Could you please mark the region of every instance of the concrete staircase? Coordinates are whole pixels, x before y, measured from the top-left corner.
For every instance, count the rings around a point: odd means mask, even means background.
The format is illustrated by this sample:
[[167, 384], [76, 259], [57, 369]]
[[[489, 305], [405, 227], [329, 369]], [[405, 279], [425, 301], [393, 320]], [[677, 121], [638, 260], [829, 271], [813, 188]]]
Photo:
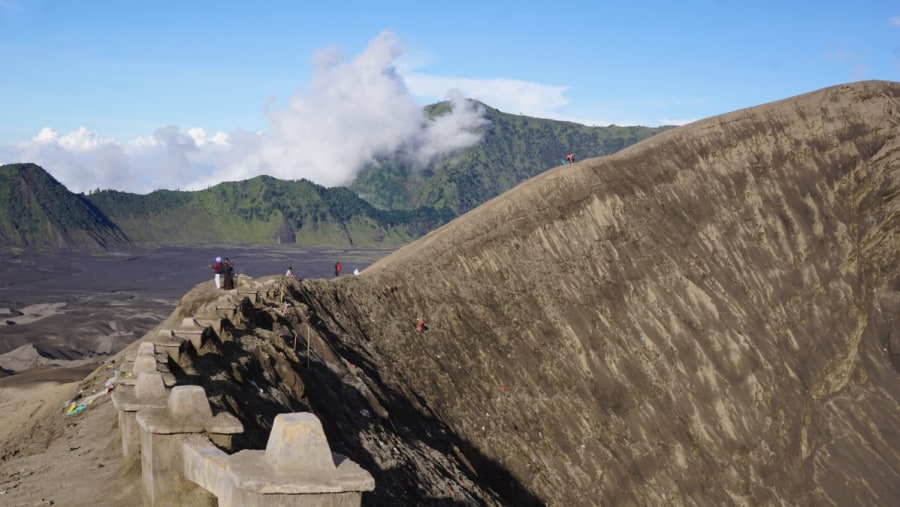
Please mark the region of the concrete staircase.
[[222, 333], [216, 326], [238, 308], [244, 298], [280, 297], [278, 284], [251, 282], [236, 291], [228, 291], [214, 305], [216, 315], [185, 318], [177, 328], [159, 330], [154, 340], [142, 342], [133, 357], [127, 356], [117, 378], [119, 386], [111, 395], [118, 414], [123, 456], [127, 467], [140, 463], [145, 506], [244, 506], [248, 507], [323, 506], [360, 506], [363, 491], [374, 491], [375, 483], [371, 475], [349, 459], [331, 451], [319, 420], [312, 413], [287, 413], [276, 416], [265, 450], [245, 450], [232, 454], [232, 436], [244, 432], [241, 422], [230, 413], [213, 413], [203, 386], [177, 384], [167, 365], [170, 358], [176, 361], [187, 342], [199, 350], [205, 332]]

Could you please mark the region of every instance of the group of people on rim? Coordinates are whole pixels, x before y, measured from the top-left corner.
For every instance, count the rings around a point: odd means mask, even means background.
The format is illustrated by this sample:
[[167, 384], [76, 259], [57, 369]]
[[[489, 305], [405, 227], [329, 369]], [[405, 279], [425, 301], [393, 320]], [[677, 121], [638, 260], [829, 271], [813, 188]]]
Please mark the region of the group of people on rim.
[[214, 263], [209, 265], [209, 268], [213, 270], [216, 289], [231, 290], [235, 288], [234, 278], [235, 272], [235, 266], [228, 258], [216, 257]]
[[[214, 271], [214, 281], [216, 289], [231, 290], [235, 288], [235, 265], [228, 258], [216, 257], [214, 263], [207, 266]], [[339, 260], [334, 264], [334, 273], [335, 277], [341, 276], [342, 266]], [[285, 277], [293, 279], [300, 279], [295, 275], [292, 267], [288, 267], [285, 273]], [[355, 275], [359, 275], [359, 269], [354, 270]]]
[[[335, 277], [341, 276], [342, 268], [342, 264], [338, 260], [334, 266], [334, 273]], [[289, 278], [296, 279], [297, 278], [293, 271], [293, 268], [289, 266], [284, 275]], [[358, 275], [358, 270], [354, 272]]]

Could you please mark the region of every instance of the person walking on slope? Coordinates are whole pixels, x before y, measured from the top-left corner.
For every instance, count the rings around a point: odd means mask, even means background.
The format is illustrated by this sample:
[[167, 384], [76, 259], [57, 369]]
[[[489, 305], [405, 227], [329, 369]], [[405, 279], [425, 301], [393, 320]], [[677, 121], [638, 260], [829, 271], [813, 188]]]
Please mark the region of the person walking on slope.
[[217, 290], [221, 288], [221, 281], [223, 270], [223, 265], [221, 257], [215, 257], [215, 264], [210, 264], [208, 267], [214, 271], [214, 282]]
[[342, 268], [340, 261], [339, 261], [335, 263], [334, 269], [335, 277], [337, 277], [341, 274]]

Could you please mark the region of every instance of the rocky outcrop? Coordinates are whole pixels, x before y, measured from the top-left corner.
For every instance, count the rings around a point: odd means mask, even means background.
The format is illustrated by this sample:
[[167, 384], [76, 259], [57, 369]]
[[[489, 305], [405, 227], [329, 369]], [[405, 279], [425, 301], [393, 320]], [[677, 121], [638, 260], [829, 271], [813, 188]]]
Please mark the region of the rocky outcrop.
[[195, 377], [218, 402], [236, 412], [250, 435], [264, 435], [273, 412], [308, 410], [320, 416], [331, 446], [373, 473], [377, 486], [364, 505], [446, 502], [514, 505], [640, 505], [887, 504], [900, 495], [900, 384], [897, 370], [900, 244], [900, 83], [861, 81], [697, 122], [665, 133], [616, 154], [556, 168], [521, 185], [374, 264], [358, 276], [288, 283], [282, 291], [245, 298], [198, 350], [185, 356], [183, 375], [220, 368], [213, 378]]

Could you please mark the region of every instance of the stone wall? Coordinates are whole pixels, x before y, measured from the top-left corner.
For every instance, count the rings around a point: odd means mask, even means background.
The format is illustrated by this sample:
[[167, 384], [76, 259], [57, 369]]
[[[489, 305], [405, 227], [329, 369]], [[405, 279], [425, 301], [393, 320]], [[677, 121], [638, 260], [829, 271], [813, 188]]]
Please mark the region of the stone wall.
[[[360, 504], [363, 491], [373, 491], [375, 484], [371, 475], [346, 457], [331, 451], [319, 419], [311, 413], [289, 413], [277, 415], [265, 450], [244, 450], [231, 454], [231, 436], [243, 432], [242, 423], [230, 413], [214, 413], [203, 387], [194, 385], [177, 385], [167, 366], [169, 359], [176, 360], [186, 342], [199, 349], [204, 332], [215, 331], [193, 318], [186, 318], [177, 328], [160, 330], [156, 342], [146, 341], [141, 343], [134, 357], [127, 357], [119, 377], [119, 386], [112, 396], [119, 418], [123, 455], [126, 466], [140, 463], [145, 505], [150, 506], [355, 506]], [[221, 297], [230, 301], [236, 295], [226, 293]], [[231, 306], [225, 300], [223, 307]]]

